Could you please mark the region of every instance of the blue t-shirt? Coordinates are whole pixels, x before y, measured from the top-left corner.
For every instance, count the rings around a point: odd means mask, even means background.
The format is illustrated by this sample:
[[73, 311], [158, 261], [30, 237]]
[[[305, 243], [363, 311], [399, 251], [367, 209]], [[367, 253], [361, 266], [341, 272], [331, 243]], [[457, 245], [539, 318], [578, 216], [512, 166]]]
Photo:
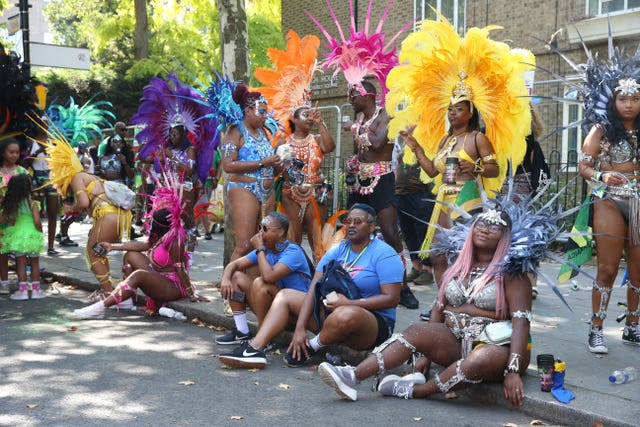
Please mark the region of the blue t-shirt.
[[[332, 260], [337, 260], [350, 274], [360, 291], [363, 298], [374, 296], [381, 294], [380, 284], [401, 283], [403, 279], [404, 266], [397, 252], [390, 246], [379, 239], [373, 239], [363, 252], [357, 253], [350, 249], [350, 242], [346, 240], [335, 245], [329, 249], [319, 262], [316, 268], [317, 271], [324, 271], [324, 266]], [[396, 308], [394, 307], [374, 311], [384, 317], [392, 328], [395, 326], [396, 314]], [[348, 268], [359, 257], [353, 266]]]
[[[297, 244], [286, 241], [287, 246], [283, 251], [279, 252], [266, 251], [266, 256], [267, 260], [272, 267], [277, 263], [281, 263], [287, 266], [292, 271], [287, 275], [275, 283], [281, 288], [286, 288], [298, 290], [303, 292], [307, 292], [311, 279], [311, 275], [308, 263], [305, 255], [301, 247]], [[258, 264], [257, 252], [254, 250], [249, 253], [245, 256], [254, 264]]]

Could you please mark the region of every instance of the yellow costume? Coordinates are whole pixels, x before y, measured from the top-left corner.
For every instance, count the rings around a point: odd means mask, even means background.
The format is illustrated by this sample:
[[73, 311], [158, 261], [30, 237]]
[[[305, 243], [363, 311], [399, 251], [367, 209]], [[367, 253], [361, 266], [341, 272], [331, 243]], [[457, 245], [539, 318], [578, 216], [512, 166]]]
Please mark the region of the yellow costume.
[[[448, 107], [462, 101], [469, 101], [472, 108], [477, 109], [486, 127], [485, 133], [492, 146], [499, 172], [496, 178], [482, 177], [481, 182], [489, 197], [495, 196], [494, 191], [499, 191], [506, 175], [508, 160], [518, 165], [522, 160], [526, 150], [526, 137], [529, 133], [531, 120], [528, 93], [523, 76], [525, 71], [532, 69], [535, 60], [531, 52], [518, 49], [510, 49], [508, 45], [488, 39], [489, 32], [500, 27], [470, 28], [463, 39], [456, 33], [455, 28], [440, 14], [440, 21], [422, 21], [419, 30], [411, 34], [403, 41], [399, 59], [400, 64], [392, 69], [387, 79], [389, 90], [386, 100], [386, 109], [392, 118], [389, 124], [389, 137], [393, 138], [410, 125], [416, 126], [413, 134], [428, 158], [433, 159], [440, 174], [432, 179], [423, 171], [420, 178], [425, 182], [434, 181], [434, 190], [441, 201], [455, 202], [463, 186], [441, 186], [444, 158], [451, 156], [443, 152], [453, 149], [453, 145], [438, 147], [447, 129], [446, 116]], [[415, 164], [417, 158], [411, 150], [405, 149], [404, 163]], [[456, 156], [480, 165], [489, 159], [472, 159], [463, 151]], [[435, 227], [430, 227], [422, 250], [428, 250]], [[431, 223], [436, 223], [442, 207], [440, 203], [436, 203]]]

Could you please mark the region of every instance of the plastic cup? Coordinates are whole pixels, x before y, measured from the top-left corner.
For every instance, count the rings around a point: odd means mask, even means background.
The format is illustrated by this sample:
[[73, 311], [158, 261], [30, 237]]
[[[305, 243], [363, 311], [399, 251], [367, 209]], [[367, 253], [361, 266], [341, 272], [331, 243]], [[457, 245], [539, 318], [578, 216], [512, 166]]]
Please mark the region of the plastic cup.
[[555, 360], [553, 355], [549, 354], [539, 354], [537, 357], [537, 367], [539, 378], [541, 391], [546, 392], [550, 392], [552, 388], [553, 384], [553, 378], [554, 364]]

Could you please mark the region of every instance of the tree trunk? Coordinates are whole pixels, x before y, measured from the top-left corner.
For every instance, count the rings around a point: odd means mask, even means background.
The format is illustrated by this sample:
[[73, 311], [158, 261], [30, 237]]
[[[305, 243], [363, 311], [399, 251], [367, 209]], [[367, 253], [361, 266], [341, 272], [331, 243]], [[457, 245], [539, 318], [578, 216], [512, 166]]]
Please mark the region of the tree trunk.
[[[248, 28], [244, 0], [217, 0], [218, 5], [222, 52], [221, 56], [222, 74], [235, 80], [249, 82], [248, 39]], [[230, 217], [226, 188], [224, 194], [225, 217], [223, 265], [227, 265], [235, 247], [235, 237], [232, 232], [234, 227]]]
[[135, 47], [135, 60], [139, 60], [148, 58], [149, 29], [148, 26], [147, 0], [134, 0], [135, 16], [135, 29], [134, 33]]

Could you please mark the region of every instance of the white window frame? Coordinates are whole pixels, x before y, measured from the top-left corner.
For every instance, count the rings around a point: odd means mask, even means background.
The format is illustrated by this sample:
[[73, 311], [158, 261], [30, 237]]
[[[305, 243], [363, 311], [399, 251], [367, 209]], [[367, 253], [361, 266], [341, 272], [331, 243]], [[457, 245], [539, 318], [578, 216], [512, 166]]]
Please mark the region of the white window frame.
[[[562, 138], [561, 163], [567, 165], [566, 172], [577, 172], [577, 165], [580, 160], [582, 149], [582, 144], [584, 136], [581, 126], [562, 131]], [[576, 120], [582, 119], [584, 111], [583, 103], [571, 102], [563, 102], [562, 117], [562, 127], [566, 126]], [[565, 92], [565, 99], [577, 99], [577, 91], [574, 89], [570, 89]], [[575, 158], [575, 163], [569, 165], [569, 151], [575, 149], [576, 153]], [[575, 112], [575, 120], [570, 118], [571, 112]]]
[[640, 10], [640, 6], [633, 7], [629, 7], [629, 0], [624, 0], [624, 5], [622, 9], [615, 11], [604, 13], [602, 11], [603, 7], [603, 3], [607, 3], [613, 0], [585, 0], [585, 12], [587, 17], [590, 13], [590, 6], [593, 2], [597, 2], [598, 6], [597, 11], [595, 16], [602, 16], [608, 14], [619, 14], [631, 12], [636, 10]]
[[[466, 18], [467, 12], [466, 7], [467, 0], [436, 0], [436, 4], [435, 8], [442, 13], [442, 6], [443, 2], [453, 2], [453, 17], [448, 18], [456, 30], [461, 25], [463, 29], [463, 33], [466, 33]], [[417, 28], [416, 27], [419, 22], [425, 19], [425, 16], [429, 9], [427, 0], [414, 0], [414, 32]], [[464, 11], [464, 16], [461, 18], [458, 14], [459, 7], [461, 2], [463, 3]], [[462, 22], [459, 20], [462, 19]]]

